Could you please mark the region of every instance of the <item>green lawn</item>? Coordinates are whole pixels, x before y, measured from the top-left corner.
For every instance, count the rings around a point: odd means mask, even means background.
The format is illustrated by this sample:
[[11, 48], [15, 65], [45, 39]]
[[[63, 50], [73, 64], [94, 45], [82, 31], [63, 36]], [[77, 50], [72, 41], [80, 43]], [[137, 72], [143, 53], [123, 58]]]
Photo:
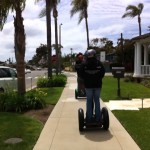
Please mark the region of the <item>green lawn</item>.
[[[114, 114], [125, 128], [129, 133], [142, 150], [150, 150], [150, 141], [149, 143], [150, 135], [150, 109], [142, 109], [139, 111], [134, 111], [120, 110], [116, 110], [112, 111]], [[124, 97], [135, 98], [150, 98], [150, 88], [146, 88], [146, 87], [138, 83], [128, 82], [124, 82], [124, 79], [121, 79], [120, 83], [121, 91], [121, 95], [124, 99]], [[103, 81], [103, 85], [101, 97], [103, 101], [107, 102], [110, 100], [121, 99], [121, 98], [117, 96], [117, 90], [118, 86], [117, 83], [117, 79], [116, 79], [112, 77], [105, 77]]]
[[[22, 114], [2, 112], [0, 112], [0, 150], [32, 150], [40, 134], [43, 127], [43, 124], [39, 121], [34, 118], [28, 117]], [[47, 96], [45, 97], [47, 105], [48, 104], [50, 104], [55, 105], [59, 99], [63, 90], [63, 87], [53, 87], [51, 88], [42, 88], [41, 90], [47, 93]], [[23, 142], [17, 144], [11, 145], [13, 144], [5, 144], [4, 141], [10, 138], [22, 138], [23, 140]]]
[[47, 93], [47, 96], [45, 98], [47, 104], [50, 104], [55, 105], [59, 99], [64, 88], [65, 87], [53, 87], [49, 88], [44, 88], [41, 90]]
[[139, 111], [129, 111], [117, 110], [113, 111], [113, 112], [117, 118], [118, 118], [121, 123], [132, 137], [142, 150], [150, 150], [150, 141], [149, 143], [150, 137], [150, 109], [142, 109]]
[[102, 90], [101, 97], [103, 101], [106, 101], [118, 99], [123, 99], [130, 98], [128, 99], [137, 98], [150, 98], [150, 88], [146, 88], [146, 87], [138, 83], [132, 82], [124, 82], [124, 79], [121, 79], [120, 82], [120, 89], [121, 97], [123, 98], [118, 97], [117, 95], [118, 83], [117, 79], [112, 77], [106, 77], [108, 76], [104, 77], [103, 81], [103, 85]]
[[[40, 134], [41, 130], [42, 130], [43, 126], [41, 123], [36, 120], [32, 118], [30, 118], [20, 114], [10, 113], [2, 113], [1, 111], [0, 116], [0, 150], [32, 150], [35, 143], [36, 143], [37, 139]], [[4, 141], [10, 138], [22, 138], [23, 140], [23, 142], [16, 144], [5, 144]]]

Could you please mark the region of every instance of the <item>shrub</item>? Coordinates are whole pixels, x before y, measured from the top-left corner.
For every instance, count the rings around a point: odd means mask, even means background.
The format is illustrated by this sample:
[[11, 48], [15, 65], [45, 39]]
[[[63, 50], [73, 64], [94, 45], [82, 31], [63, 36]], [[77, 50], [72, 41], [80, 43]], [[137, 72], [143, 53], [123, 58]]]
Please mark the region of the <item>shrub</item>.
[[45, 102], [44, 98], [46, 95], [46, 93], [42, 91], [39, 90], [41, 89], [35, 89], [37, 90], [28, 91], [30, 92], [26, 93], [26, 109], [37, 109], [44, 108], [46, 106], [46, 102]]
[[5, 101], [6, 97], [4, 93], [0, 93], [0, 111], [4, 111], [4, 109]]
[[46, 93], [43, 92], [38, 89], [34, 90], [27, 92], [24, 96], [19, 94], [16, 92], [9, 92], [1, 93], [0, 96], [0, 111], [9, 112], [20, 112], [25, 111], [31, 109], [37, 109], [44, 108], [46, 106], [46, 102], [45, 102], [44, 98], [46, 94]]
[[125, 77], [124, 80], [124, 82], [130, 82], [130, 81], [129, 77]]
[[25, 101], [24, 97], [20, 95], [16, 92], [12, 91], [14, 92], [9, 92], [1, 93], [0, 96], [0, 102], [1, 108], [0, 106], [0, 111], [10, 112], [11, 111], [20, 112], [25, 109]]
[[39, 77], [37, 81], [37, 87], [41, 87], [40, 88], [44, 87], [48, 87], [49, 79], [48, 78], [40, 77]]
[[66, 83], [66, 76], [60, 75], [56, 76], [52, 79], [52, 86], [55, 87], [64, 87]]
[[150, 88], [150, 79], [143, 79], [141, 83], [143, 85], [149, 88]]
[[135, 79], [132, 74], [130, 75], [125, 76], [124, 81], [127, 82], [135, 82]]
[[37, 82], [37, 86], [38, 88], [47, 87], [64, 87], [66, 83], [67, 79], [67, 77], [65, 75], [61, 74], [59, 75], [53, 76], [53, 78], [52, 79], [44, 78], [40, 77]]

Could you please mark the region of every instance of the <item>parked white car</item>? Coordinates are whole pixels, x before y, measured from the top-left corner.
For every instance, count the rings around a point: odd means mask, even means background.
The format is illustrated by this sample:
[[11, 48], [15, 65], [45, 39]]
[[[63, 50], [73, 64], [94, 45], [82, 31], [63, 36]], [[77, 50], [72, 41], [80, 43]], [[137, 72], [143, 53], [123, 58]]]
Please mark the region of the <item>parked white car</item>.
[[37, 70], [41, 70], [40, 66], [39, 68], [38, 66]]
[[0, 91], [3, 92], [8, 91], [17, 90], [17, 75], [16, 71], [12, 68], [4, 66], [0, 66]]

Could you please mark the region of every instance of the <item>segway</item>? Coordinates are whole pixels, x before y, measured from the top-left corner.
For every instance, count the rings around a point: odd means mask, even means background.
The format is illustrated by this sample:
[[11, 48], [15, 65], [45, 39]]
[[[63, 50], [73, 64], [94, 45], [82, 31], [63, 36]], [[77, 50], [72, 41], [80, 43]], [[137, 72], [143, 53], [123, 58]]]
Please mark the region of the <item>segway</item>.
[[[101, 113], [102, 117], [101, 115], [102, 122], [103, 123], [98, 125], [96, 122], [91, 123], [87, 123], [86, 120], [86, 118], [84, 118], [84, 110], [81, 108], [78, 109], [78, 116], [79, 130], [81, 133], [84, 129], [89, 128], [94, 128], [92, 127], [97, 128], [97, 127], [99, 128], [103, 128], [104, 130], [108, 130], [109, 126], [109, 116], [108, 111], [106, 107], [104, 107], [101, 109]], [[95, 117], [94, 114], [93, 117]]]
[[84, 97], [86, 97], [86, 95], [85, 91], [83, 91], [80, 89], [75, 89], [75, 97], [76, 99]]
[[81, 84], [84, 84], [79, 81], [77, 83], [77, 88], [75, 90], [75, 97], [76, 99], [84, 97], [86, 97], [86, 94], [85, 89], [79, 87], [81, 87]]

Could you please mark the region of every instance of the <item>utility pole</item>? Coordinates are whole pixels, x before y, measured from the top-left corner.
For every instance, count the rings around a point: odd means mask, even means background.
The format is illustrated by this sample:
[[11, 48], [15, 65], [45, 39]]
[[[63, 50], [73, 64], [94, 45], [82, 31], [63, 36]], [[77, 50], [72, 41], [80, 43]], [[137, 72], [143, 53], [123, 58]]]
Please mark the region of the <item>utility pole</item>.
[[59, 26], [59, 47], [58, 58], [59, 66], [58, 64], [59, 68], [59, 73], [61, 73], [61, 26], [63, 25], [62, 22]]
[[122, 56], [122, 64], [124, 64], [124, 53], [123, 46], [123, 42], [124, 38], [123, 40], [123, 34], [121, 32], [121, 44]]
[[71, 64], [71, 68], [72, 66], [72, 56], [73, 48], [70, 48], [71, 52], [71, 58], [70, 60]]
[[121, 32], [121, 38], [117, 40], [121, 41], [120, 42], [121, 48], [121, 62], [123, 66], [124, 63], [124, 52], [123, 43], [124, 39], [123, 38], [123, 34]]
[[[61, 47], [61, 26], [63, 25], [62, 22], [59, 26], [59, 43]], [[61, 48], [60, 47], [60, 49], [61, 49]]]

